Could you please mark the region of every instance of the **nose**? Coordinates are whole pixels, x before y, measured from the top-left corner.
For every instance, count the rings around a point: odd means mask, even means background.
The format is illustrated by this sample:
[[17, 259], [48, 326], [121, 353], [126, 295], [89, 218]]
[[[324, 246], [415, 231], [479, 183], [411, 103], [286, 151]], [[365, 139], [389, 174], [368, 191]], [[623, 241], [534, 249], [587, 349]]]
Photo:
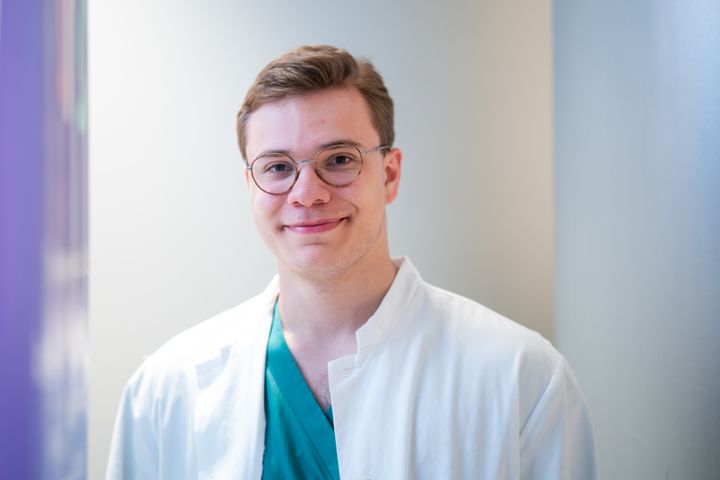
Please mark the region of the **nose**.
[[322, 180], [318, 175], [314, 167], [314, 162], [308, 162], [302, 169], [298, 161], [299, 175], [296, 182], [288, 194], [287, 199], [288, 203], [292, 205], [299, 205], [307, 207], [320, 204], [328, 203], [331, 198], [331, 187]]

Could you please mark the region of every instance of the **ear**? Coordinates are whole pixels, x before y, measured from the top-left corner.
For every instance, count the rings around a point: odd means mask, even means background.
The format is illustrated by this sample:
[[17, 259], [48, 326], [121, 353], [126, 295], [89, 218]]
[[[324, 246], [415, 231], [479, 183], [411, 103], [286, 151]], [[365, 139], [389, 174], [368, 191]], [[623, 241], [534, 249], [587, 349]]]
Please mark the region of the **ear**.
[[247, 168], [243, 168], [246, 180], [246, 185], [249, 189], [251, 180], [250, 177], [250, 173], [248, 169]]
[[386, 204], [391, 203], [396, 198], [398, 191], [401, 174], [402, 153], [400, 149], [396, 148], [391, 148], [386, 154], [384, 160], [385, 195], [385, 200]]

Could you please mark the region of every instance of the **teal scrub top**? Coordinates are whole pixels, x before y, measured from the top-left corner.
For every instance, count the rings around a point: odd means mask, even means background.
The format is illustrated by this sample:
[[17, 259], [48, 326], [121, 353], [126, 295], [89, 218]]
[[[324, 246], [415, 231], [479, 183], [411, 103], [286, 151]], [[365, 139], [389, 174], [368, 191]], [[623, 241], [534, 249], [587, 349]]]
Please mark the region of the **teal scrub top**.
[[331, 407], [325, 413], [321, 409], [295, 361], [284, 339], [278, 306], [276, 301], [267, 348], [265, 375], [265, 397], [264, 401], [266, 418], [265, 437], [265, 450], [263, 460], [263, 479], [308, 479], [339, 480], [339, 473]]

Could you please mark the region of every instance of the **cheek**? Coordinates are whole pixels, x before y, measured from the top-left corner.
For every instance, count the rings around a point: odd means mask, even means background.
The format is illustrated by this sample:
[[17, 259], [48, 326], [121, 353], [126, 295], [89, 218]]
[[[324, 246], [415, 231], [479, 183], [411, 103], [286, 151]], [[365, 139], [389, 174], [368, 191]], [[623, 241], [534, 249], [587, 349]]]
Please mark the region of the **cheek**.
[[276, 221], [275, 216], [281, 207], [283, 202], [282, 198], [271, 196], [255, 190], [250, 195], [251, 208], [256, 225], [261, 229], [267, 228], [267, 225]]
[[372, 188], [365, 191], [362, 196], [356, 196], [353, 203], [362, 217], [367, 222], [374, 223], [380, 218], [384, 216], [384, 211], [386, 206], [385, 199], [384, 188], [380, 185], [373, 185]]
[[355, 203], [359, 206], [363, 206], [366, 208], [376, 208], [378, 204], [384, 204], [385, 192], [385, 187], [383, 175], [381, 171], [373, 170], [364, 171], [361, 175], [367, 175], [362, 182], [358, 181], [349, 185], [348, 196], [355, 199]]

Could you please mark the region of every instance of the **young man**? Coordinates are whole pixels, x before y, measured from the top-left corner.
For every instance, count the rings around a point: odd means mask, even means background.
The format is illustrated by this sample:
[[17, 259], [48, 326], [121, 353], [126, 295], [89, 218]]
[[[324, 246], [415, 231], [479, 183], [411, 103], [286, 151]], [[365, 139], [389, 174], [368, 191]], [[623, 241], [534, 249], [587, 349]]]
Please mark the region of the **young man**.
[[238, 117], [238, 133], [256, 226], [277, 261], [278, 275], [264, 293], [177, 336], [146, 360], [127, 385], [118, 416], [108, 472], [109, 479], [271, 478], [276, 479], [592, 479], [596, 476], [591, 428], [579, 389], [562, 356], [538, 335], [471, 301], [424, 283], [408, 259], [391, 259], [388, 249], [385, 208], [397, 195], [403, 154], [393, 146], [393, 105], [381, 77], [370, 64], [334, 47], [322, 46], [295, 49], [267, 65], [251, 88]]

